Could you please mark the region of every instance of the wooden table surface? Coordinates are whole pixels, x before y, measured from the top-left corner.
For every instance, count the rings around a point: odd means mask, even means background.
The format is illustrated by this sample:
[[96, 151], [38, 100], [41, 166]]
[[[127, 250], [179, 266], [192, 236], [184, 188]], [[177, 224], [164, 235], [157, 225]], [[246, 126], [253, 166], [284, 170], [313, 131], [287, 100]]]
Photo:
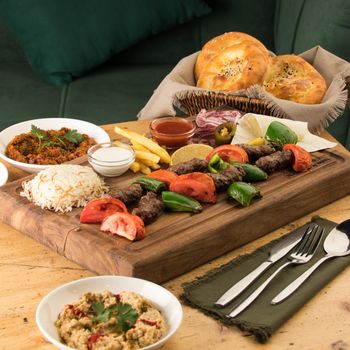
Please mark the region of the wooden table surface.
[[[183, 304], [184, 318], [181, 327], [174, 336], [163, 348], [164, 350], [209, 349], [219, 350], [236, 349], [297, 350], [301, 349], [320, 350], [324, 349], [343, 350], [350, 350], [350, 267], [348, 267], [276, 332], [267, 344], [258, 344], [253, 337], [234, 328], [229, 328], [196, 310]], [[0, 223], [0, 350], [27, 349], [54, 349], [54, 347], [44, 339], [35, 323], [35, 310], [41, 299], [51, 290], [65, 283], [94, 274], [71, 262], [10, 227]], [[251, 252], [272, 240], [307, 222], [313, 215], [320, 215], [336, 222], [340, 222], [350, 217], [350, 195], [283, 227], [265, 236], [166, 283], [162, 285], [178, 297], [182, 292], [181, 284], [192, 280], [240, 255]], [[144, 132], [148, 122], [132, 122], [120, 124], [139, 132]], [[9, 166], [9, 181], [14, 181], [25, 174]], [[110, 133], [112, 140], [115, 136], [112, 124], [103, 127]]]

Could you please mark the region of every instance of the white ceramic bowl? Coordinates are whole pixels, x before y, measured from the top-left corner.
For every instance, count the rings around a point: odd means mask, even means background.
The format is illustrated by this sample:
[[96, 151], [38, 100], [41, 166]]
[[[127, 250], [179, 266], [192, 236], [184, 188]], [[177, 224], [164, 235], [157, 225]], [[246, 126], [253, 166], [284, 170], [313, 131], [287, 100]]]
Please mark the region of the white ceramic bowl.
[[6, 184], [6, 183], [8, 179], [8, 171], [6, 167], [3, 163], [0, 162], [0, 187]]
[[[128, 145], [119, 143], [120, 144], [116, 145], [112, 142], [97, 144], [91, 147], [88, 151], [88, 159], [89, 163], [97, 173], [107, 177], [114, 177], [119, 176], [123, 174], [129, 169], [131, 165], [135, 160], [135, 153], [133, 149]], [[116, 151], [116, 153], [110, 153], [106, 155], [106, 159], [99, 158], [97, 151], [102, 151], [107, 149], [112, 151]]]
[[182, 321], [182, 308], [180, 303], [174, 295], [162, 287], [158, 285], [148, 281], [136, 278], [120, 276], [97, 276], [74, 281], [57, 288], [44, 297], [38, 306], [36, 313], [36, 322], [40, 330], [47, 340], [61, 350], [71, 350], [73, 349], [61, 343], [54, 323], [65, 305], [75, 303], [85, 292], [101, 292], [105, 290], [109, 290], [116, 294], [122, 291], [132, 291], [140, 294], [151, 302], [157, 308], [161, 311], [167, 322], [168, 326], [168, 331], [159, 341], [149, 346], [142, 348], [144, 350], [156, 349], [162, 346], [176, 331], [179, 327]]
[[13, 125], [0, 132], [0, 158], [17, 168], [32, 173], [36, 173], [51, 166], [49, 165], [30, 164], [16, 161], [5, 156], [5, 149], [9, 142], [16, 136], [20, 134], [30, 132], [32, 123], [33, 124], [43, 130], [54, 129], [58, 129], [65, 127], [72, 129], [76, 129], [79, 133], [84, 133], [93, 138], [98, 143], [110, 142], [110, 138], [104, 130], [96, 125], [85, 121], [75, 119], [63, 118], [45, 118], [41, 119], [36, 119], [23, 122]]

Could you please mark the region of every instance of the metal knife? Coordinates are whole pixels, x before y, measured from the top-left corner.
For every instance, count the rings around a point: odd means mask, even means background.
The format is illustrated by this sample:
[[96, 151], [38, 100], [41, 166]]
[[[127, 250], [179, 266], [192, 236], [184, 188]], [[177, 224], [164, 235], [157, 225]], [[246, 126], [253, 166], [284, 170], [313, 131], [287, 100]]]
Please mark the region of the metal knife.
[[224, 307], [241, 293], [259, 276], [268, 268], [283, 257], [294, 247], [299, 243], [303, 236], [304, 232], [303, 230], [299, 230], [299, 231], [293, 234], [289, 235], [272, 247], [269, 253], [269, 258], [260, 265], [246, 276], [235, 284], [220, 297], [214, 304], [218, 307]]

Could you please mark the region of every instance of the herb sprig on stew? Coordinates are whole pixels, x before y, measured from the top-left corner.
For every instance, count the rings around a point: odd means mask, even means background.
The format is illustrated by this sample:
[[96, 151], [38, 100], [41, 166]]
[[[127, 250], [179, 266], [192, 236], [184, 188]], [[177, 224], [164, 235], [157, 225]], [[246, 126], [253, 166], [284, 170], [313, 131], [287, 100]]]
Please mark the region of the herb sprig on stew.
[[51, 137], [44, 131], [32, 124], [31, 129], [32, 134], [38, 139], [39, 149], [46, 147], [62, 146], [68, 150], [67, 140], [68, 141], [76, 145], [82, 142], [84, 138], [82, 134], [78, 133], [76, 129], [69, 130], [62, 136], [56, 135]]
[[104, 304], [100, 302], [92, 303], [89, 313], [89, 318], [95, 323], [108, 322], [113, 316], [117, 321], [116, 325], [112, 327], [119, 331], [126, 332], [134, 326], [139, 316], [137, 310], [133, 308], [130, 304], [124, 303], [119, 303], [115, 305], [112, 305], [107, 308], [105, 308]]

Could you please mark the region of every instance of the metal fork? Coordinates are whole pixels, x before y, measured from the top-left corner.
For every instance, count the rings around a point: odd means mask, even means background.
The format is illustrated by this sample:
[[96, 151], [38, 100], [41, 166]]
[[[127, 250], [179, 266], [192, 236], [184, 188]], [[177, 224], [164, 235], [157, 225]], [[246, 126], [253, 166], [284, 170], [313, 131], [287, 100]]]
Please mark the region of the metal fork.
[[311, 226], [313, 227], [308, 227], [301, 241], [293, 251], [288, 257], [289, 261], [282, 265], [246, 299], [228, 314], [227, 313], [226, 317], [231, 318], [235, 317], [250, 305], [262, 292], [267, 286], [283, 269], [292, 264], [302, 264], [306, 263], [311, 260], [313, 256], [316, 251], [321, 239], [325, 229], [317, 225]]

